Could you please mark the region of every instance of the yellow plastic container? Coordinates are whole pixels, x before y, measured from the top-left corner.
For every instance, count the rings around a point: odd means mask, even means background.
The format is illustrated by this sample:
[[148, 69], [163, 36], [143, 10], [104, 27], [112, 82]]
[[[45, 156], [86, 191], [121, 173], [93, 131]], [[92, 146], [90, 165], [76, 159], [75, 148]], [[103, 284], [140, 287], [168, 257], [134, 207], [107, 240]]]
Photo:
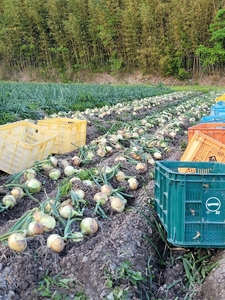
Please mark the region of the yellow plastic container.
[[[195, 131], [195, 132], [192, 137], [180, 160], [180, 161], [199, 162], [218, 162], [225, 163], [225, 144], [222, 143], [206, 135], [199, 131]], [[180, 171], [178, 172], [187, 173], [195, 173], [195, 170], [187, 169], [183, 168], [178, 170]]]
[[216, 98], [215, 99], [216, 102], [223, 101], [225, 101], [225, 94], [222, 94], [222, 95]]
[[33, 166], [34, 162], [42, 160], [48, 157], [52, 153], [52, 149], [56, 136], [55, 134], [48, 132], [42, 128], [28, 121], [19, 121], [13, 123], [7, 124], [0, 126], [0, 170], [1, 170], [9, 174], [13, 174], [24, 170]]
[[38, 125], [40, 126], [45, 130], [50, 132], [56, 136], [55, 142], [52, 151], [52, 153], [58, 154], [57, 153], [61, 154], [72, 151], [76, 149], [80, 146], [85, 145], [86, 141], [86, 133], [87, 121], [83, 120], [64, 118], [51, 118], [38, 121]]

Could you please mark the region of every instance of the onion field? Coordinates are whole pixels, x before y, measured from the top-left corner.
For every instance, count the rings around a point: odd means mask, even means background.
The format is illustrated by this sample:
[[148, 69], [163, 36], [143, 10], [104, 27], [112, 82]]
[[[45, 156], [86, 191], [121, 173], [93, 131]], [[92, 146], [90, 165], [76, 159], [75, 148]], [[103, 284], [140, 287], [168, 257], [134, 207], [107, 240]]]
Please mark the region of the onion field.
[[155, 86], [71, 85], [8, 83], [0, 83], [0, 100], [1, 104], [0, 125], [26, 119], [36, 124], [39, 119], [62, 118], [85, 120], [87, 124], [86, 133], [86, 143], [67, 153], [52, 153], [42, 161], [35, 161], [31, 168], [10, 175], [0, 170], [0, 243], [1, 269], [0, 280], [1, 284], [0, 299], [72, 299], [77, 300], [164, 299], [204, 299], [204, 292], [200, 288], [206, 277], [215, 266], [211, 260], [216, 250], [177, 248], [167, 242], [165, 230], [158, 220], [154, 210], [154, 166], [157, 160], [179, 160], [187, 145], [187, 131], [189, 127], [199, 123], [202, 117], [209, 115], [211, 105], [215, 103], [215, 98], [225, 92], [217, 90], [207, 92], [197, 91], [177, 91], [161, 85]]

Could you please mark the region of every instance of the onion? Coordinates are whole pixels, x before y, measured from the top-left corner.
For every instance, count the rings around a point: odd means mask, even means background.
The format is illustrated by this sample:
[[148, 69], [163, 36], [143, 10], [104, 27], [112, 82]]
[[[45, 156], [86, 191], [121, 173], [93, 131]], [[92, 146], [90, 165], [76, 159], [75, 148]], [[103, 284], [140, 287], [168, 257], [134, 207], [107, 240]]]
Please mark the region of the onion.
[[73, 156], [72, 160], [74, 165], [77, 166], [79, 166], [81, 162], [80, 158], [77, 156]]
[[101, 187], [101, 192], [105, 193], [107, 196], [110, 196], [112, 192], [112, 189], [109, 185], [105, 184], [102, 186]]
[[102, 206], [105, 205], [108, 200], [108, 198], [107, 194], [106, 194], [102, 192], [99, 192], [95, 194], [93, 199]]
[[107, 154], [106, 153], [105, 149], [101, 148], [99, 148], [96, 152], [98, 156], [103, 157]]
[[76, 169], [72, 166], [69, 165], [65, 167], [64, 170], [64, 175], [65, 173], [66, 177], [70, 177], [70, 176], [74, 175], [74, 174], [76, 171]]
[[86, 156], [88, 160], [92, 160], [95, 156], [93, 152], [92, 151], [88, 151]]
[[11, 208], [15, 206], [17, 203], [15, 197], [13, 195], [7, 194], [9, 195], [5, 195], [2, 200], [2, 203], [6, 206]]
[[56, 168], [52, 168], [48, 173], [49, 177], [53, 180], [57, 180], [61, 177], [61, 173], [60, 169]]
[[113, 171], [111, 167], [107, 166], [103, 166], [101, 169], [101, 172], [105, 172], [107, 174], [111, 173]]
[[154, 158], [159, 159], [159, 160], [162, 159], [162, 156], [160, 152], [154, 152]]
[[129, 178], [128, 181], [129, 186], [131, 190], [136, 190], [138, 187], [138, 182], [136, 178], [132, 177], [133, 178]]
[[48, 212], [50, 212], [52, 209], [52, 204], [53, 206], [56, 201], [56, 199], [48, 199], [48, 201], [46, 201], [46, 205], [44, 206], [44, 210]]
[[114, 149], [110, 146], [106, 146], [105, 149], [106, 153], [112, 154], [113, 150]]
[[66, 205], [62, 206], [59, 210], [60, 216], [62, 216], [62, 217], [67, 219], [71, 216], [73, 215], [73, 210], [74, 210], [73, 206], [68, 204], [69, 205]]
[[110, 203], [113, 210], [119, 212], [123, 212], [125, 208], [125, 204], [121, 199], [117, 197], [112, 196], [108, 199], [110, 199]]
[[50, 156], [50, 160], [51, 164], [55, 167], [57, 167], [58, 163], [58, 159], [54, 156]]
[[71, 165], [70, 164], [66, 159], [64, 159], [60, 161], [63, 167], [64, 168]]
[[32, 179], [30, 178], [35, 178], [37, 174], [35, 170], [33, 169], [28, 169], [24, 171], [23, 176], [25, 180]]
[[23, 195], [24, 197], [24, 192], [22, 188], [18, 187], [14, 187], [11, 191], [10, 193], [17, 201], [21, 199], [22, 199]]
[[35, 221], [31, 222], [30, 222], [28, 226], [27, 233], [27, 235], [31, 237], [31, 236], [38, 235], [42, 234], [44, 230], [44, 226], [40, 223]]
[[70, 180], [71, 183], [73, 183], [77, 181], [81, 181], [82, 180], [78, 177], [72, 177]]
[[147, 170], [147, 165], [144, 163], [138, 163], [135, 168], [136, 168], [136, 170], [144, 172], [148, 171]]
[[25, 236], [21, 233], [13, 233], [9, 235], [8, 240], [8, 245], [11, 249], [16, 251], [17, 252], [21, 252], [25, 250], [27, 246], [27, 242]]
[[96, 220], [90, 217], [87, 217], [83, 219], [80, 224], [81, 233], [84, 234], [90, 235], [96, 233], [98, 229], [98, 224]]
[[81, 181], [87, 186], [89, 186], [93, 187], [94, 186], [94, 182], [90, 180], [83, 180], [85, 181]]
[[84, 199], [85, 195], [85, 192], [81, 189], [78, 189], [74, 190], [75, 193], [79, 198]]
[[114, 161], [116, 162], [119, 161], [126, 161], [127, 160], [124, 156], [120, 155], [116, 157]]
[[53, 165], [49, 162], [43, 162], [41, 165], [42, 169], [46, 172], [49, 172], [52, 168], [53, 170]]
[[120, 171], [118, 172], [117, 172], [115, 176], [117, 181], [120, 182], [124, 180], [125, 180], [125, 176], [124, 172]]
[[35, 211], [33, 214], [33, 219], [38, 222], [40, 221], [40, 219], [46, 215], [43, 211]]
[[[42, 212], [41, 211], [40, 218], [38, 219], [38, 223], [39, 222], [43, 225], [45, 233], [46, 232], [48, 232], [55, 228], [56, 224], [56, 220], [51, 216]], [[34, 218], [34, 215], [33, 216]]]
[[64, 240], [63, 239], [60, 235], [56, 234], [51, 234], [47, 239], [47, 246], [53, 250], [53, 251], [58, 253], [62, 251], [63, 251], [63, 250], [65, 246]]
[[26, 186], [30, 193], [36, 193], [40, 192], [41, 188], [42, 188], [42, 184], [41, 183], [38, 179], [35, 178], [31, 178], [29, 179], [25, 182], [25, 186]]

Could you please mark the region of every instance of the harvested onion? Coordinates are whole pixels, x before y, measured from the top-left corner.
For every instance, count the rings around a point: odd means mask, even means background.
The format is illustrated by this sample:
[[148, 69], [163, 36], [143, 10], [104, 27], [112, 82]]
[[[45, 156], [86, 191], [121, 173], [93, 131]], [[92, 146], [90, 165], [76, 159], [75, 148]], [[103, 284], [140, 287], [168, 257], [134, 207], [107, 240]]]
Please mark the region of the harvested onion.
[[10, 208], [14, 207], [16, 204], [17, 203], [15, 197], [13, 195], [7, 194], [9, 195], [5, 195], [2, 200], [2, 203], [6, 206]]
[[66, 177], [69, 177], [75, 174], [76, 170], [73, 166], [68, 165], [68, 167], [67, 165], [64, 169], [64, 173]]
[[52, 168], [48, 173], [49, 177], [53, 180], [57, 180], [61, 177], [61, 173], [60, 169], [56, 168]]
[[83, 219], [80, 224], [81, 233], [84, 234], [90, 235], [96, 233], [98, 229], [98, 224], [96, 220], [90, 217], [87, 217]]
[[132, 177], [133, 178], [129, 178], [128, 181], [129, 186], [131, 190], [136, 190], [138, 187], [138, 182], [136, 178]]
[[36, 211], [33, 215], [34, 220], [41, 223], [43, 225], [45, 233], [46, 232], [48, 232], [55, 228], [56, 224], [56, 220], [51, 216], [41, 211]]
[[8, 240], [8, 245], [11, 249], [16, 251], [17, 252], [21, 252], [25, 250], [27, 246], [27, 242], [25, 236], [21, 233], [13, 233], [9, 235]]
[[14, 187], [11, 191], [10, 193], [17, 201], [21, 199], [22, 199], [23, 195], [24, 197], [24, 192], [22, 188], [18, 187]]
[[40, 223], [35, 221], [31, 222], [30, 222], [28, 226], [27, 232], [27, 236], [31, 236], [29, 237], [42, 234], [44, 230], [44, 226]]
[[73, 156], [72, 160], [74, 165], [77, 166], [79, 166], [81, 163], [81, 159], [77, 156]]
[[53, 251], [58, 253], [62, 251], [63, 251], [63, 250], [65, 246], [64, 240], [63, 239], [60, 235], [56, 234], [51, 234], [47, 239], [47, 246], [53, 250]]
[[110, 196], [112, 192], [112, 189], [109, 185], [105, 184], [101, 186], [101, 192], [105, 193], [107, 196]]
[[95, 194], [93, 199], [100, 205], [102, 206], [105, 205], [108, 200], [108, 197], [106, 193], [102, 192], [99, 192]]
[[24, 171], [23, 176], [25, 180], [32, 179], [30, 178], [35, 178], [37, 174], [35, 170], [33, 169], [28, 169]]
[[34, 178], [29, 178], [31, 179], [28, 179], [25, 183], [26, 188], [28, 189], [30, 193], [36, 193], [40, 192], [41, 188], [42, 188], [42, 184], [41, 183], [38, 179]]
[[120, 171], [118, 172], [117, 172], [115, 176], [117, 181], [120, 182], [124, 180], [125, 180], [125, 176], [124, 172]]
[[117, 197], [112, 196], [108, 199], [110, 199], [110, 203], [113, 210], [119, 212], [123, 212], [125, 208], [125, 204], [121, 199]]
[[141, 163], [141, 162], [137, 164], [136, 167], [135, 167], [137, 171], [139, 171], [146, 172], [147, 170], [147, 165], [145, 163]]

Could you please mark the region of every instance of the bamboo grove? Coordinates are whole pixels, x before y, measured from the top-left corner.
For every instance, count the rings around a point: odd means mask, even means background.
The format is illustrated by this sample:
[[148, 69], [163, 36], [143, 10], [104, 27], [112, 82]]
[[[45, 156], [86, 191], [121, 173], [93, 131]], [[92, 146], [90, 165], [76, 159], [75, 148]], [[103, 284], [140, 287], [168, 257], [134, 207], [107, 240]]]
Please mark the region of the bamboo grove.
[[[8, 68], [22, 70], [29, 67], [48, 68], [55, 68], [64, 72], [68, 70], [75, 72], [81, 69], [117, 71], [138, 69], [144, 72], [152, 73], [156, 72], [165, 75], [185, 76], [189, 74], [195, 74], [200, 72], [203, 65], [200, 59], [200, 54], [196, 52], [199, 46], [206, 47], [212, 46], [211, 33], [209, 29], [219, 11], [225, 6], [225, 1], [213, 0], [72, 0], [1, 0], [0, 5], [0, 63]], [[224, 68], [223, 64], [219, 64], [219, 68]]]

